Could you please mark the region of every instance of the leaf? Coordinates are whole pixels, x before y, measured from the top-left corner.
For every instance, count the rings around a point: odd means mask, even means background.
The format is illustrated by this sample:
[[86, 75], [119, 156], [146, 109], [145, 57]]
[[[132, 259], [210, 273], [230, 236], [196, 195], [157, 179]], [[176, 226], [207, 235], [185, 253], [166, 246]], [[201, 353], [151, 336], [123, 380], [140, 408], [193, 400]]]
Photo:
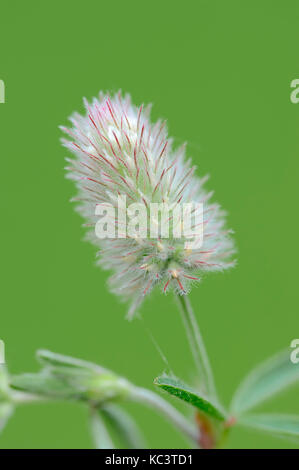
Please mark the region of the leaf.
[[269, 359], [260, 365], [251, 372], [240, 385], [235, 394], [232, 401], [231, 408], [233, 414], [239, 415], [278, 393], [299, 380], [299, 363], [295, 364], [290, 360], [290, 351], [284, 351]]
[[96, 409], [92, 409], [91, 413], [90, 424], [90, 428], [92, 437], [93, 439], [95, 449], [114, 449], [115, 447], [103, 420], [100, 414], [100, 411]]
[[98, 403], [102, 403], [108, 401], [116, 399], [123, 399], [127, 397], [129, 393], [129, 383], [124, 379], [110, 372], [102, 373], [96, 373], [92, 370], [88, 369], [71, 368], [60, 366], [62, 367], [51, 367], [50, 372], [51, 376], [60, 380], [69, 386], [73, 389], [78, 391], [82, 398]]
[[51, 367], [64, 367], [84, 369], [91, 370], [95, 372], [100, 373], [107, 372], [107, 370], [101, 367], [96, 364], [90, 362], [59, 354], [46, 350], [37, 350], [37, 358], [43, 365]]
[[32, 374], [28, 373], [15, 376], [11, 379], [11, 387], [23, 391], [32, 393], [36, 395], [66, 400], [70, 399], [88, 401], [98, 404], [113, 400], [125, 399], [130, 394], [130, 385], [126, 380], [111, 373], [99, 374], [94, 372], [93, 370], [67, 367], [61, 366], [43, 370], [37, 374]]
[[26, 373], [16, 376], [12, 377], [11, 382], [11, 387], [15, 389], [39, 395], [56, 398], [62, 399], [66, 399], [81, 398], [80, 392], [62, 381], [48, 374], [43, 373], [35, 374]]
[[270, 433], [279, 437], [294, 439], [299, 442], [299, 416], [293, 415], [272, 414], [251, 414], [241, 418], [240, 424], [266, 432]]
[[171, 394], [197, 408], [206, 414], [221, 421], [226, 420], [226, 415], [219, 405], [213, 403], [202, 395], [200, 395], [195, 391], [185, 384], [174, 378], [169, 377], [165, 376], [162, 376], [155, 379], [154, 383], [161, 388]]
[[145, 448], [144, 440], [142, 435], [135, 422], [130, 415], [118, 406], [113, 404], [101, 408], [102, 415], [114, 430], [126, 448], [134, 449], [138, 449]]
[[0, 403], [9, 401], [10, 399], [9, 380], [9, 378], [5, 365], [1, 364], [0, 365]]
[[55, 367], [47, 368], [43, 369], [43, 373], [57, 378], [71, 385], [81, 384], [86, 383], [92, 379], [97, 377], [101, 377], [104, 375], [97, 374], [93, 371], [88, 369], [83, 369], [72, 367], [58, 366], [60, 367]]

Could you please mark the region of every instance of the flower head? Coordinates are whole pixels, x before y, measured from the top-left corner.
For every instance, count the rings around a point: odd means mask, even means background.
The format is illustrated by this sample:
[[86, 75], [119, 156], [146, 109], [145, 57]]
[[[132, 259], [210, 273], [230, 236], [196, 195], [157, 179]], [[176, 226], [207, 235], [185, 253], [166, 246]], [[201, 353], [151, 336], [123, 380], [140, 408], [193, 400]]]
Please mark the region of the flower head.
[[13, 390], [34, 394], [34, 396], [68, 400], [75, 400], [92, 403], [97, 405], [113, 401], [117, 401], [125, 399], [130, 395], [133, 385], [128, 382], [125, 378], [119, 376], [113, 372], [95, 364], [90, 362], [59, 354], [46, 350], [39, 350], [36, 355], [43, 367], [39, 373], [27, 373], [14, 376], [11, 380], [10, 384]]
[[[198, 282], [204, 272], [222, 270], [231, 266], [230, 256], [233, 252], [233, 245], [228, 232], [224, 227], [225, 215], [218, 204], [209, 202], [213, 193], [207, 193], [203, 187], [206, 178], [200, 179], [194, 176], [195, 169], [190, 160], [185, 161], [185, 145], [173, 151], [172, 139], [168, 138], [165, 122], [159, 121], [154, 124], [150, 122], [150, 107], [134, 106], [129, 95], [123, 97], [120, 92], [113, 96], [101, 94], [90, 105], [85, 99], [86, 115], [74, 114], [71, 118], [72, 128], [61, 128], [71, 139], [63, 139], [63, 144], [75, 155], [75, 159], [68, 160], [68, 176], [75, 180], [79, 193], [74, 200], [79, 202], [78, 209], [85, 219], [88, 229], [88, 239], [100, 249], [98, 261], [104, 268], [114, 271], [109, 281], [112, 291], [131, 301], [129, 317], [134, 313], [146, 295], [158, 284], [164, 293], [172, 289], [183, 295], [189, 291], [192, 284]], [[182, 219], [174, 217], [174, 211], [167, 217], [163, 217], [163, 209], [158, 217], [149, 212], [150, 205], [163, 204], [173, 211], [181, 205], [194, 203], [198, 203], [202, 208], [200, 221], [189, 226], [194, 229], [196, 225], [201, 226], [202, 234], [201, 241], [190, 248], [185, 242], [191, 237], [185, 235], [177, 236], [176, 230], [181, 227]], [[156, 236], [146, 227], [144, 235], [128, 233], [117, 209], [121, 195], [125, 200], [125, 209], [130, 213], [129, 205], [136, 204], [143, 205], [147, 211], [143, 226], [148, 222], [157, 224]], [[114, 218], [115, 235], [104, 239], [97, 236], [95, 229], [97, 223], [96, 206], [105, 204], [116, 209], [118, 216]], [[164, 226], [166, 222], [171, 225], [172, 233], [165, 236]], [[196, 209], [189, 209], [189, 215], [195, 216]]]

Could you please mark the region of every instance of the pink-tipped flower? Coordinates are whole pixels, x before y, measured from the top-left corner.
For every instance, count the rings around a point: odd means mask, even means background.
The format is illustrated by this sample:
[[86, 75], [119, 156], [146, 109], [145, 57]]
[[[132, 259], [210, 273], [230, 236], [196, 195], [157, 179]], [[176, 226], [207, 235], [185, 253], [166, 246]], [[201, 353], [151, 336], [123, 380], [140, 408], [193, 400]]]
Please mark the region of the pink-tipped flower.
[[[131, 301], [129, 316], [133, 315], [145, 296], [158, 284], [163, 293], [173, 289], [180, 294], [186, 294], [190, 289], [191, 284], [199, 281], [204, 272], [223, 270], [233, 265], [230, 259], [233, 249], [233, 244], [224, 225], [224, 215], [218, 204], [209, 202], [212, 194], [202, 189], [206, 178], [200, 179], [194, 176], [195, 167], [191, 165], [191, 160], [185, 161], [185, 145], [175, 150], [172, 149], [172, 140], [168, 138], [165, 122], [161, 121], [152, 124], [149, 119], [150, 107], [134, 106], [129, 95], [122, 97], [121, 93], [112, 96], [101, 94], [90, 105], [85, 100], [86, 116], [75, 114], [71, 117], [72, 128], [61, 128], [69, 135], [69, 140], [63, 139], [63, 143], [76, 157], [68, 162], [68, 176], [75, 180], [80, 194], [74, 200], [79, 202], [78, 209], [85, 219], [88, 229], [88, 239], [100, 249], [98, 263], [105, 268], [114, 272], [109, 281], [112, 291]], [[174, 215], [155, 222], [159, 227], [156, 238], [147, 228], [145, 237], [130, 235], [119, 216], [114, 218], [115, 236], [103, 239], [97, 236], [95, 227], [99, 218], [96, 214], [97, 205], [106, 205], [115, 208], [115, 213], [118, 214], [119, 197], [125, 197], [127, 210], [130, 204], [141, 204], [148, 210], [152, 203], [166, 204], [173, 210], [180, 205], [193, 202], [203, 204], [202, 218], [199, 224], [203, 228], [201, 243], [196, 244], [191, 248], [186, 245], [187, 237], [170, 235], [165, 238], [163, 223], [169, 223], [175, 230]], [[147, 215], [145, 222], [152, 222], [152, 215]]]

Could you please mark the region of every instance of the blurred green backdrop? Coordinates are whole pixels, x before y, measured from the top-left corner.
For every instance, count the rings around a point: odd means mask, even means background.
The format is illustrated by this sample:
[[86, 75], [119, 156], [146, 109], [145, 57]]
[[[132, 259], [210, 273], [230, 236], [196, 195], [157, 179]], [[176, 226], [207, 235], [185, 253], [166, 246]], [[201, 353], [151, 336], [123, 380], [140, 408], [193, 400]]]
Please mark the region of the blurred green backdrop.
[[[2, 279], [0, 336], [5, 342], [8, 367], [12, 373], [38, 370], [34, 355], [39, 347], [95, 361], [128, 377], [137, 384], [151, 387], [152, 381], [165, 367], [149, 336], [148, 329], [162, 349], [175, 373], [187, 380], [193, 380], [193, 366], [178, 314], [170, 296], [155, 295], [144, 304], [142, 320], [125, 321], [125, 308], [106, 288], [107, 273], [94, 267], [95, 248], [81, 241], [84, 233], [81, 220], [69, 202], [75, 191], [72, 183], [64, 179], [64, 158], [67, 152], [60, 145], [58, 124], [67, 124], [67, 117], [75, 110], [83, 111], [82, 97], [92, 98], [101, 89], [130, 91], [136, 104], [154, 102], [153, 118], [166, 117], [177, 144], [189, 141], [188, 153], [198, 166], [198, 174], [212, 174], [207, 187], [216, 191], [215, 198], [229, 211], [229, 225], [234, 228], [238, 249], [238, 266], [230, 272], [208, 276], [191, 295], [211, 359], [221, 396], [226, 404], [242, 376], [262, 359], [289, 345], [291, 340], [298, 337], [298, 248], [299, 105], [290, 103], [290, 82], [299, 76], [299, 6], [297, 1], [194, 1], [108, 2], [87, 0], [82, 3], [54, 1], [50, 3], [34, 1], [1, 4], [0, 57], [0, 77], [6, 84], [6, 103], [0, 105], [1, 150], [1, 257]], [[83, 448], [91, 446], [85, 409], [75, 404], [20, 406], [0, 438], [1, 448]], [[140, 406], [129, 406], [142, 427], [151, 447], [183, 447], [187, 442], [161, 418]], [[284, 447], [290, 444], [237, 428], [232, 432], [228, 445], [234, 447]], [[298, 388], [275, 399], [262, 409], [299, 413]]]

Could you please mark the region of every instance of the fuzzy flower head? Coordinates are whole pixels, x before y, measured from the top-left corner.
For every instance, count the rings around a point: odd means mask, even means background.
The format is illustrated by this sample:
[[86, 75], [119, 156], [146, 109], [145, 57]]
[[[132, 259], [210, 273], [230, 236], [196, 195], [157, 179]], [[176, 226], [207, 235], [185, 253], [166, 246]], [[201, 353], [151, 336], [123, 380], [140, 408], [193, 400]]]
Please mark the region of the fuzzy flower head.
[[[63, 143], [74, 155], [74, 159], [68, 159], [68, 176], [76, 182], [79, 196], [72, 200], [78, 201], [78, 210], [86, 220], [87, 238], [99, 248], [98, 264], [113, 272], [109, 282], [112, 291], [131, 302], [129, 316], [133, 315], [145, 296], [157, 285], [165, 293], [171, 289], [184, 296], [193, 284], [199, 282], [205, 272], [223, 270], [233, 265], [230, 259], [233, 252], [233, 244], [225, 227], [225, 215], [218, 204], [209, 202], [213, 193], [207, 193], [203, 187], [206, 177], [201, 179], [194, 175], [195, 169], [190, 160], [185, 160], [185, 145], [173, 151], [172, 139], [168, 138], [165, 122], [161, 121], [151, 124], [150, 119], [150, 107], [134, 106], [129, 95], [123, 97], [120, 92], [113, 96], [101, 94], [90, 105], [85, 99], [86, 115], [74, 114], [71, 118], [72, 128], [62, 128], [70, 139], [63, 139]], [[174, 216], [174, 210], [181, 206], [191, 208], [194, 201], [201, 209], [201, 218], [189, 226], [191, 230], [200, 225], [202, 232], [194, 231], [200, 242], [190, 246], [186, 243], [190, 237], [176, 231], [182, 224], [182, 219]], [[106, 238], [98, 238], [96, 228], [99, 218], [97, 207], [106, 206], [114, 210], [113, 235]], [[142, 222], [138, 219], [139, 231], [132, 233], [119, 211], [120, 200], [131, 221], [135, 220], [130, 212], [135, 212], [136, 207], [143, 206], [147, 212]], [[171, 210], [167, 215], [149, 209], [165, 206]], [[189, 209], [189, 215], [194, 217], [197, 209]], [[164, 230], [167, 223], [171, 230]], [[151, 229], [156, 225], [156, 230]]]

